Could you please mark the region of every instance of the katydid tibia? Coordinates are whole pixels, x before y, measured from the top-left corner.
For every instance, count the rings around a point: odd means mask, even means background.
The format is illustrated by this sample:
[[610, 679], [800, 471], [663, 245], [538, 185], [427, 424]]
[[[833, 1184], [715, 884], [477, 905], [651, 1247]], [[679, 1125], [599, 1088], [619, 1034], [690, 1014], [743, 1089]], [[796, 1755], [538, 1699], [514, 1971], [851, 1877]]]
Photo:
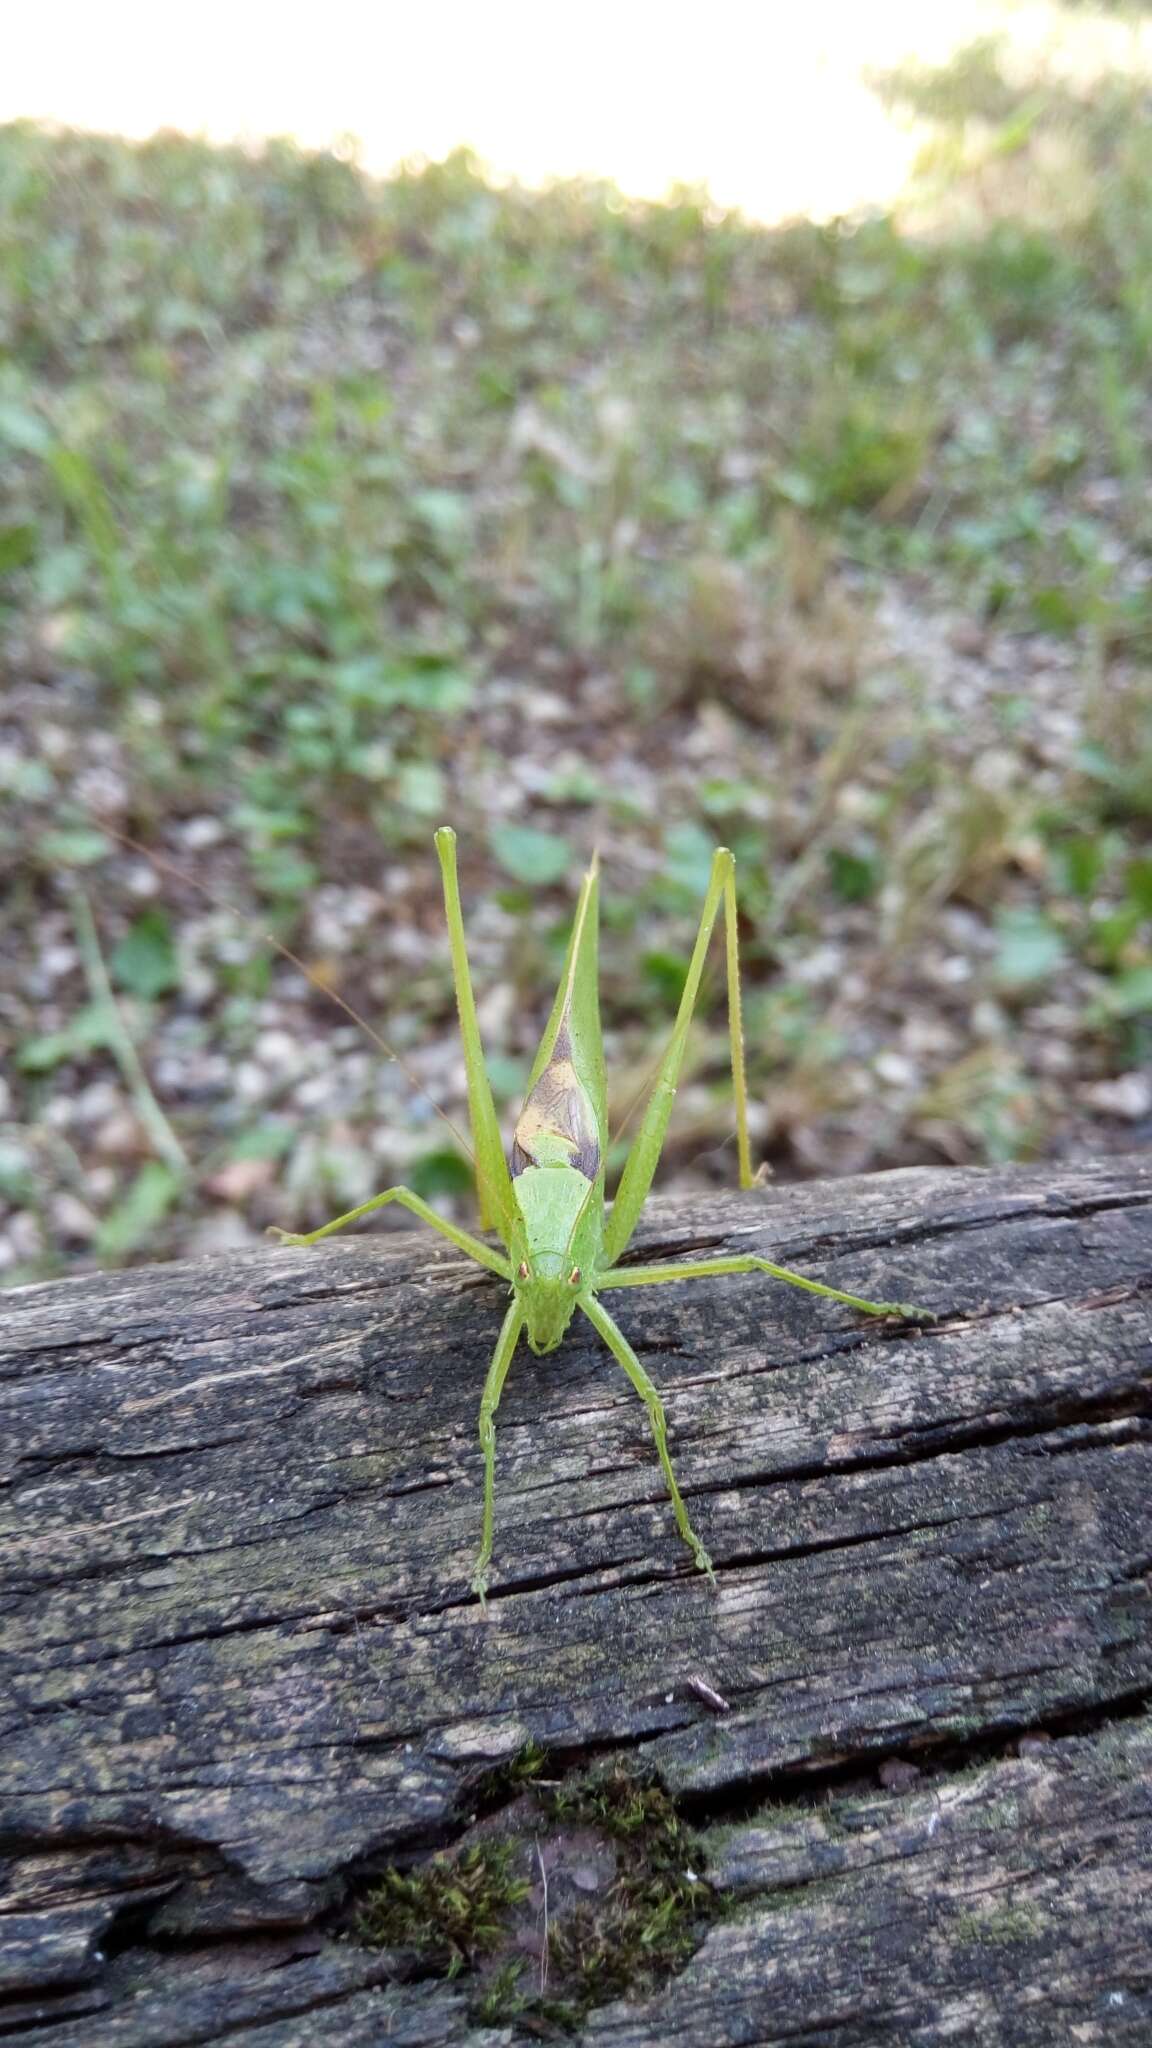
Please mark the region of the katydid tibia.
[[712, 1578], [712, 1563], [690, 1520], [670, 1462], [665, 1414], [657, 1389], [599, 1296], [608, 1289], [761, 1272], [871, 1315], [919, 1319], [923, 1313], [907, 1305], [863, 1300], [751, 1255], [679, 1263], [622, 1266], [620, 1262], [639, 1221], [661, 1154], [715, 919], [724, 907], [729, 1026], [740, 1186], [753, 1187], [741, 1018], [734, 860], [728, 849], [717, 849], [672, 1037], [660, 1063], [613, 1202], [606, 1208], [607, 1090], [598, 1001], [598, 863], [594, 860], [583, 881], [559, 989], [533, 1064], [509, 1159], [505, 1158], [484, 1058], [467, 955], [456, 867], [455, 833], [445, 826], [436, 833], [462, 1038], [482, 1225], [496, 1228], [504, 1253], [434, 1212], [413, 1190], [395, 1186], [308, 1234], [273, 1233], [290, 1245], [308, 1246], [390, 1203], [400, 1203], [510, 1285], [512, 1295], [488, 1370], [480, 1407], [479, 1431], [484, 1459], [482, 1537], [471, 1586], [483, 1603], [494, 1544], [495, 1418], [507, 1373], [522, 1333], [537, 1355], [557, 1348], [577, 1308], [591, 1322], [623, 1369], [646, 1408], [678, 1528], [699, 1569]]

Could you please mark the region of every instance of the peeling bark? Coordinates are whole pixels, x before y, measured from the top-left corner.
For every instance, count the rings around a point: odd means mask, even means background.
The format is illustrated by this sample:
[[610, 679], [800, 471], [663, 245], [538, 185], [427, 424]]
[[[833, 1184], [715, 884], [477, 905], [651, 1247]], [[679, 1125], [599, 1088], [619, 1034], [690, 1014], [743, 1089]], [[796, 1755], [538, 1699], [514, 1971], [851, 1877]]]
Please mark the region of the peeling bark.
[[753, 1275], [617, 1294], [612, 1306], [666, 1398], [676, 1470], [718, 1574], [715, 1593], [691, 1570], [672, 1523], [642, 1408], [586, 1326], [547, 1359], [517, 1358], [499, 1412], [496, 1564], [486, 1620], [467, 1590], [480, 1516], [479, 1389], [503, 1310], [502, 1285], [421, 1233], [84, 1278], [14, 1293], [1, 1302], [0, 2036], [31, 2031], [55, 2048], [179, 2048], [196, 2042], [497, 2044], [516, 2032], [471, 2021], [467, 1983], [398, 1983], [388, 1957], [333, 1938], [343, 1900], [375, 1865], [457, 1839], [473, 1815], [478, 1773], [537, 1742], [555, 1775], [597, 1754], [654, 1769], [707, 1838], [709, 1875], [734, 1906], [659, 2000], [605, 2007], [583, 2021], [582, 2040], [629, 2048], [664, 2042], [1093, 2042], [1152, 2039], [1152, 1809], [1145, 1701], [1152, 1697], [1152, 1164], [1135, 1158], [1079, 1167], [893, 1174], [714, 1200], [652, 1203], [637, 1258], [754, 1251], [855, 1293], [920, 1302], [942, 1318], [931, 1330], [876, 1323]]

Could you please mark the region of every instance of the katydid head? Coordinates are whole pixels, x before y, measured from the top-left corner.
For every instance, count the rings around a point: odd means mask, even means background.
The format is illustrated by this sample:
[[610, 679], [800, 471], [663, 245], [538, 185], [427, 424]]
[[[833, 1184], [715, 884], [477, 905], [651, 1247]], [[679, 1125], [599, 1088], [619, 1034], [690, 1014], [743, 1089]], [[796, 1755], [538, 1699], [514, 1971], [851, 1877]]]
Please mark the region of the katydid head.
[[526, 1259], [517, 1268], [516, 1292], [525, 1316], [525, 1332], [529, 1346], [539, 1356], [555, 1349], [561, 1342], [575, 1309], [581, 1284], [580, 1268], [572, 1267], [567, 1275], [558, 1278], [545, 1276], [533, 1270]]

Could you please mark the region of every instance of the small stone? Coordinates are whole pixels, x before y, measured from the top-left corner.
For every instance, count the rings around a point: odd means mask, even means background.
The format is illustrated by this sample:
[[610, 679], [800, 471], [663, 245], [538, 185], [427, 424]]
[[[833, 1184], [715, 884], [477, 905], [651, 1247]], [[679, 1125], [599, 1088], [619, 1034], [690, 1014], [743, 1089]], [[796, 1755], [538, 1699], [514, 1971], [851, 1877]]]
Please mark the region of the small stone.
[[127, 870], [125, 878], [127, 889], [135, 899], [146, 900], [156, 897], [161, 892], [161, 876], [148, 860], [139, 859]]
[[127, 785], [122, 775], [108, 766], [92, 766], [83, 770], [76, 778], [75, 790], [81, 804], [97, 815], [116, 817], [123, 815], [128, 807], [129, 798]]
[[249, 1103], [263, 1102], [274, 1086], [274, 1078], [265, 1067], [254, 1060], [248, 1059], [238, 1063], [233, 1072], [232, 1081], [234, 1095], [238, 1100]]
[[1084, 1099], [1092, 1107], [1108, 1115], [1122, 1120], [1136, 1122], [1152, 1112], [1152, 1072], [1133, 1070], [1119, 1077], [1097, 1083], [1085, 1090]]
[[217, 978], [203, 963], [183, 968], [181, 994], [187, 1004], [199, 1008], [205, 1007], [215, 998], [218, 987]]
[[1021, 1737], [1017, 1744], [1017, 1754], [1022, 1758], [1042, 1756], [1052, 1740], [1052, 1736], [1042, 1731]]
[[195, 1224], [190, 1231], [182, 1249], [190, 1255], [206, 1255], [231, 1251], [268, 1243], [262, 1233], [251, 1229], [238, 1209], [226, 1208]]
[[839, 946], [828, 944], [816, 947], [804, 957], [797, 960], [791, 966], [792, 979], [806, 986], [813, 987], [839, 981], [843, 971], [843, 952]]
[[302, 1061], [302, 1050], [298, 1040], [289, 1031], [273, 1028], [261, 1031], [256, 1038], [253, 1050], [256, 1058], [262, 1066], [276, 1072], [290, 1072], [298, 1069]]
[[971, 764], [967, 778], [970, 784], [993, 793], [1003, 793], [1013, 788], [1019, 779], [1021, 764], [1019, 754], [1004, 748], [989, 748], [980, 753]]
[[78, 967], [80, 956], [76, 947], [66, 941], [44, 946], [38, 955], [37, 962], [41, 974], [46, 982], [53, 983], [66, 977]]
[[1042, 1040], [1034, 1047], [1033, 1064], [1040, 1073], [1059, 1076], [1074, 1072], [1076, 1064], [1076, 1053], [1074, 1047], [1064, 1039]]
[[904, 1759], [890, 1759], [881, 1764], [878, 1771], [879, 1782], [884, 1789], [899, 1793], [908, 1791], [921, 1780], [922, 1774], [919, 1768]]
[[43, 1232], [37, 1217], [29, 1211], [18, 1211], [10, 1216], [5, 1226], [5, 1235], [17, 1262], [31, 1261], [40, 1257], [44, 1250]]
[[918, 1085], [921, 1077], [917, 1065], [903, 1054], [895, 1051], [885, 1051], [878, 1054], [873, 1063], [874, 1072], [878, 1078], [893, 1086], [909, 1088]]
[[50, 1130], [69, 1130], [75, 1121], [75, 1101], [67, 1095], [61, 1094], [45, 1102], [40, 1112], [40, 1122]]
[[276, 1166], [273, 1160], [252, 1158], [234, 1160], [223, 1167], [205, 1183], [207, 1192], [221, 1201], [237, 1204], [243, 1203], [270, 1184], [276, 1173]]
[[142, 1128], [135, 1116], [128, 1111], [120, 1111], [105, 1119], [95, 1132], [92, 1141], [94, 1151], [106, 1158], [126, 1159], [138, 1156], [145, 1147], [146, 1142]]
[[1002, 1040], [1007, 1034], [1007, 1019], [1003, 1008], [990, 997], [977, 1002], [973, 1007], [970, 1020], [972, 1033], [975, 1038], [990, 1041]]
[[74, 1121], [85, 1127], [96, 1127], [107, 1121], [110, 1117], [123, 1111], [123, 1098], [119, 1089], [114, 1082], [102, 1080], [91, 1083], [77, 1094], [73, 1101]]
[[329, 1068], [302, 1081], [293, 1091], [292, 1101], [301, 1109], [311, 1111], [331, 1107], [336, 1092], [332, 1072]]
[[219, 844], [226, 836], [225, 828], [219, 820], [209, 816], [200, 816], [185, 821], [179, 834], [188, 851], [198, 852]]
[[46, 723], [39, 726], [37, 736], [40, 752], [48, 761], [59, 764], [71, 761], [75, 748], [75, 735], [70, 728], [52, 723]]
[[507, 1038], [517, 1005], [517, 994], [511, 984], [498, 982], [484, 993], [477, 1004], [477, 1015], [482, 1035], [488, 1041], [498, 1044]]
[[903, 1050], [913, 1059], [929, 1056], [946, 1056], [956, 1054], [959, 1049], [956, 1032], [941, 1019], [930, 1016], [913, 1015], [906, 1020], [900, 1034]]
[[87, 1244], [97, 1235], [99, 1228], [98, 1220], [87, 1206], [76, 1196], [66, 1191], [55, 1197], [51, 1205], [50, 1214], [53, 1227], [58, 1237], [64, 1241], [79, 1244]]
[[987, 643], [987, 631], [974, 620], [962, 619], [956, 621], [949, 630], [948, 638], [952, 647], [956, 653], [971, 658], [978, 658], [984, 654]]

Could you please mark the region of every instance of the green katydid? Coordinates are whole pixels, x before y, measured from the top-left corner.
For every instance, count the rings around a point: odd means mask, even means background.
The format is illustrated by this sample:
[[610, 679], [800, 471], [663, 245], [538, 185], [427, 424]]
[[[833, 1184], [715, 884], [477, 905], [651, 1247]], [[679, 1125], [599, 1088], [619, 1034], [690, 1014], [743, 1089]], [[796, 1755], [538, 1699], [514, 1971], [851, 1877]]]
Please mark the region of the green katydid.
[[505, 1159], [481, 1041], [466, 948], [453, 830], [444, 826], [436, 833], [462, 1038], [482, 1223], [496, 1226], [504, 1253], [446, 1219], [408, 1188], [394, 1186], [308, 1234], [274, 1233], [287, 1244], [307, 1247], [390, 1203], [401, 1204], [511, 1286], [512, 1296], [487, 1373], [480, 1406], [479, 1431], [484, 1459], [482, 1537], [471, 1586], [484, 1601], [494, 1539], [495, 1419], [507, 1373], [522, 1333], [537, 1355], [557, 1348], [578, 1308], [600, 1334], [645, 1405], [678, 1528], [698, 1567], [712, 1578], [711, 1562], [689, 1519], [668, 1452], [666, 1415], [656, 1387], [599, 1296], [606, 1290], [760, 1272], [872, 1315], [917, 1318], [923, 1313], [904, 1304], [868, 1302], [752, 1255], [653, 1265], [620, 1265], [651, 1187], [665, 1137], [712, 931], [721, 904], [724, 912], [731, 1063], [736, 1109], [739, 1185], [755, 1186], [750, 1153], [740, 998], [734, 859], [726, 848], [716, 851], [675, 1026], [658, 1069], [613, 1202], [606, 1208], [607, 1088], [598, 1002], [598, 865], [595, 858], [583, 882], [559, 988], [532, 1069], [509, 1160]]

